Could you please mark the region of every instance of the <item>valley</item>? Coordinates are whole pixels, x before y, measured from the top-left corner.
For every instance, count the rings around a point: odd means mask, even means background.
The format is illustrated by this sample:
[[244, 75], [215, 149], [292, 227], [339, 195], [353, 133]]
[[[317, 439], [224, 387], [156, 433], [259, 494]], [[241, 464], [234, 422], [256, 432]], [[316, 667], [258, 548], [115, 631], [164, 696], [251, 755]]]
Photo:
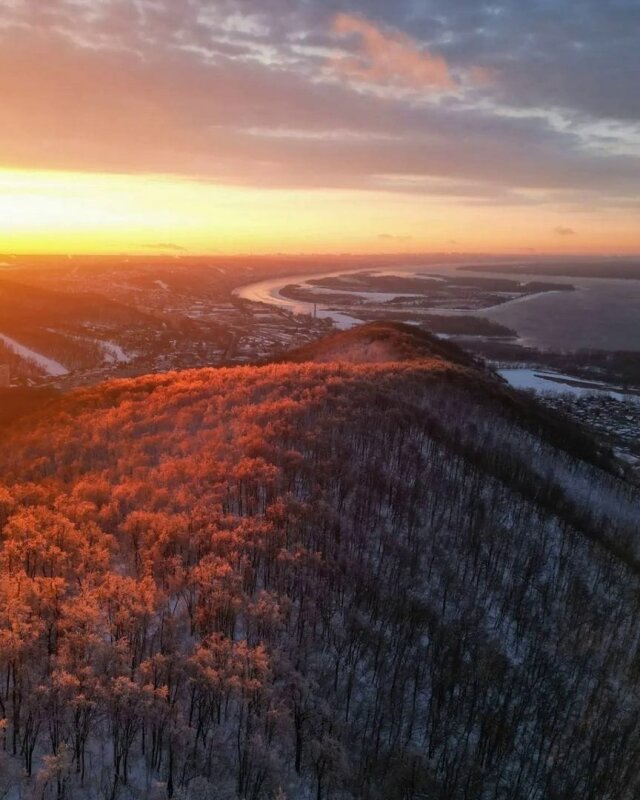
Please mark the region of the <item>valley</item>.
[[184, 258], [175, 264], [146, 259], [104, 259], [70, 265], [59, 259], [18, 261], [14, 269], [0, 272], [0, 362], [10, 367], [10, 385], [23, 387], [49, 385], [64, 391], [75, 386], [96, 383], [107, 378], [214, 364], [250, 362], [276, 354], [302, 342], [324, 335], [330, 328], [329, 324], [270, 308], [259, 307], [236, 300], [230, 293], [237, 280], [250, 279], [256, 267], [245, 262], [236, 266], [232, 274], [214, 264]]

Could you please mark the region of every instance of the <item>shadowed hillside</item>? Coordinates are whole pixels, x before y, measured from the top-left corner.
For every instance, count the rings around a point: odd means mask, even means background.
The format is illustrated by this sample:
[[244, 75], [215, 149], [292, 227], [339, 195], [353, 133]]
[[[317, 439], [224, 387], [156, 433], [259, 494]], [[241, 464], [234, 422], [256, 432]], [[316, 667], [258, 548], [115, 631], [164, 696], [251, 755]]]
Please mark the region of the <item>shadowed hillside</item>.
[[569, 453], [614, 473], [619, 472], [607, 449], [594, 442], [592, 436], [573, 421], [546, 408], [527, 395], [510, 389], [506, 382], [484, 367], [481, 361], [468, 354], [457, 345], [414, 326], [396, 322], [373, 322], [334, 335], [291, 351], [280, 358], [278, 362], [312, 362], [319, 363], [334, 362], [363, 364], [402, 361], [435, 360], [468, 369], [458, 370], [459, 375], [470, 384], [474, 384], [477, 390], [477, 399], [499, 405], [504, 412], [513, 414], [517, 421], [542, 438]]
[[0, 705], [6, 745], [0, 756], [0, 789], [47, 797], [339, 800], [634, 798], [640, 793], [638, 661], [638, 493], [596, 464], [603, 458], [578, 431], [560, 446], [553, 439], [561, 418], [549, 418], [451, 345], [405, 326], [375, 323], [294, 352], [285, 361], [254, 367], [197, 370], [118, 381], [70, 394], [15, 426], [2, 440], [0, 502]]

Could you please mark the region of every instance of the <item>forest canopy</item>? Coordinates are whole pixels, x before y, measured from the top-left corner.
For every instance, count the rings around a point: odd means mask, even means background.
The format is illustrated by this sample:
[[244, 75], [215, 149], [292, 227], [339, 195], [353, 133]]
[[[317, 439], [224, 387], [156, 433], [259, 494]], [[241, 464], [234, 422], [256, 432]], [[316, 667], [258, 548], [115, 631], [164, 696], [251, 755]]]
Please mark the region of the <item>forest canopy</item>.
[[640, 791], [638, 660], [637, 492], [535, 429], [495, 378], [435, 347], [415, 356], [383, 346], [379, 332], [365, 340], [343, 338], [296, 363], [191, 371], [117, 381], [63, 397], [4, 437], [0, 458], [0, 722], [0, 791], [11, 798], [20, 786], [42, 798], [114, 798], [144, 797], [353, 800], [635, 798]]

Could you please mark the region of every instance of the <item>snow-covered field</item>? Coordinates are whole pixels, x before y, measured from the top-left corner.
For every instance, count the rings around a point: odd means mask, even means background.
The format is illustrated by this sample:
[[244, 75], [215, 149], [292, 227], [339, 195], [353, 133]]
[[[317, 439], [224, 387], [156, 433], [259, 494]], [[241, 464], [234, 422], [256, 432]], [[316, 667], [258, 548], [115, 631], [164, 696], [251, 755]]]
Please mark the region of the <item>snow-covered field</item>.
[[509, 368], [497, 370], [498, 374], [502, 377], [514, 388], [539, 392], [568, 393], [580, 396], [592, 394], [608, 395], [617, 399], [631, 401], [639, 399], [638, 396], [616, 391], [607, 384], [589, 380], [582, 383], [576, 378], [556, 372], [529, 368]]
[[70, 372], [65, 366], [58, 362], [21, 344], [10, 337], [0, 333], [0, 339], [8, 347], [21, 357], [36, 364], [48, 374], [53, 377], [58, 377], [66, 375]]

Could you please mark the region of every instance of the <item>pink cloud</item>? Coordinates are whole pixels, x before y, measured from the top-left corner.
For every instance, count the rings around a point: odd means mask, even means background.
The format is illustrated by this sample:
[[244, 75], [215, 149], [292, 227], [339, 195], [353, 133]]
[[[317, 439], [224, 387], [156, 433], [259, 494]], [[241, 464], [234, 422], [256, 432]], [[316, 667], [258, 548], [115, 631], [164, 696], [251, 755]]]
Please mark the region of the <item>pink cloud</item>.
[[498, 75], [496, 70], [494, 69], [478, 66], [473, 66], [468, 70], [467, 77], [468, 83], [478, 88], [484, 88], [493, 84], [496, 82]]
[[419, 46], [417, 42], [407, 35], [397, 31], [386, 31], [362, 17], [342, 13], [335, 16], [333, 22], [333, 31], [341, 37], [354, 36], [357, 41], [357, 51], [354, 55], [341, 57], [333, 60], [332, 65], [339, 74], [371, 83], [398, 86], [415, 89], [444, 90], [455, 88], [456, 84], [444, 58], [430, 53]]

